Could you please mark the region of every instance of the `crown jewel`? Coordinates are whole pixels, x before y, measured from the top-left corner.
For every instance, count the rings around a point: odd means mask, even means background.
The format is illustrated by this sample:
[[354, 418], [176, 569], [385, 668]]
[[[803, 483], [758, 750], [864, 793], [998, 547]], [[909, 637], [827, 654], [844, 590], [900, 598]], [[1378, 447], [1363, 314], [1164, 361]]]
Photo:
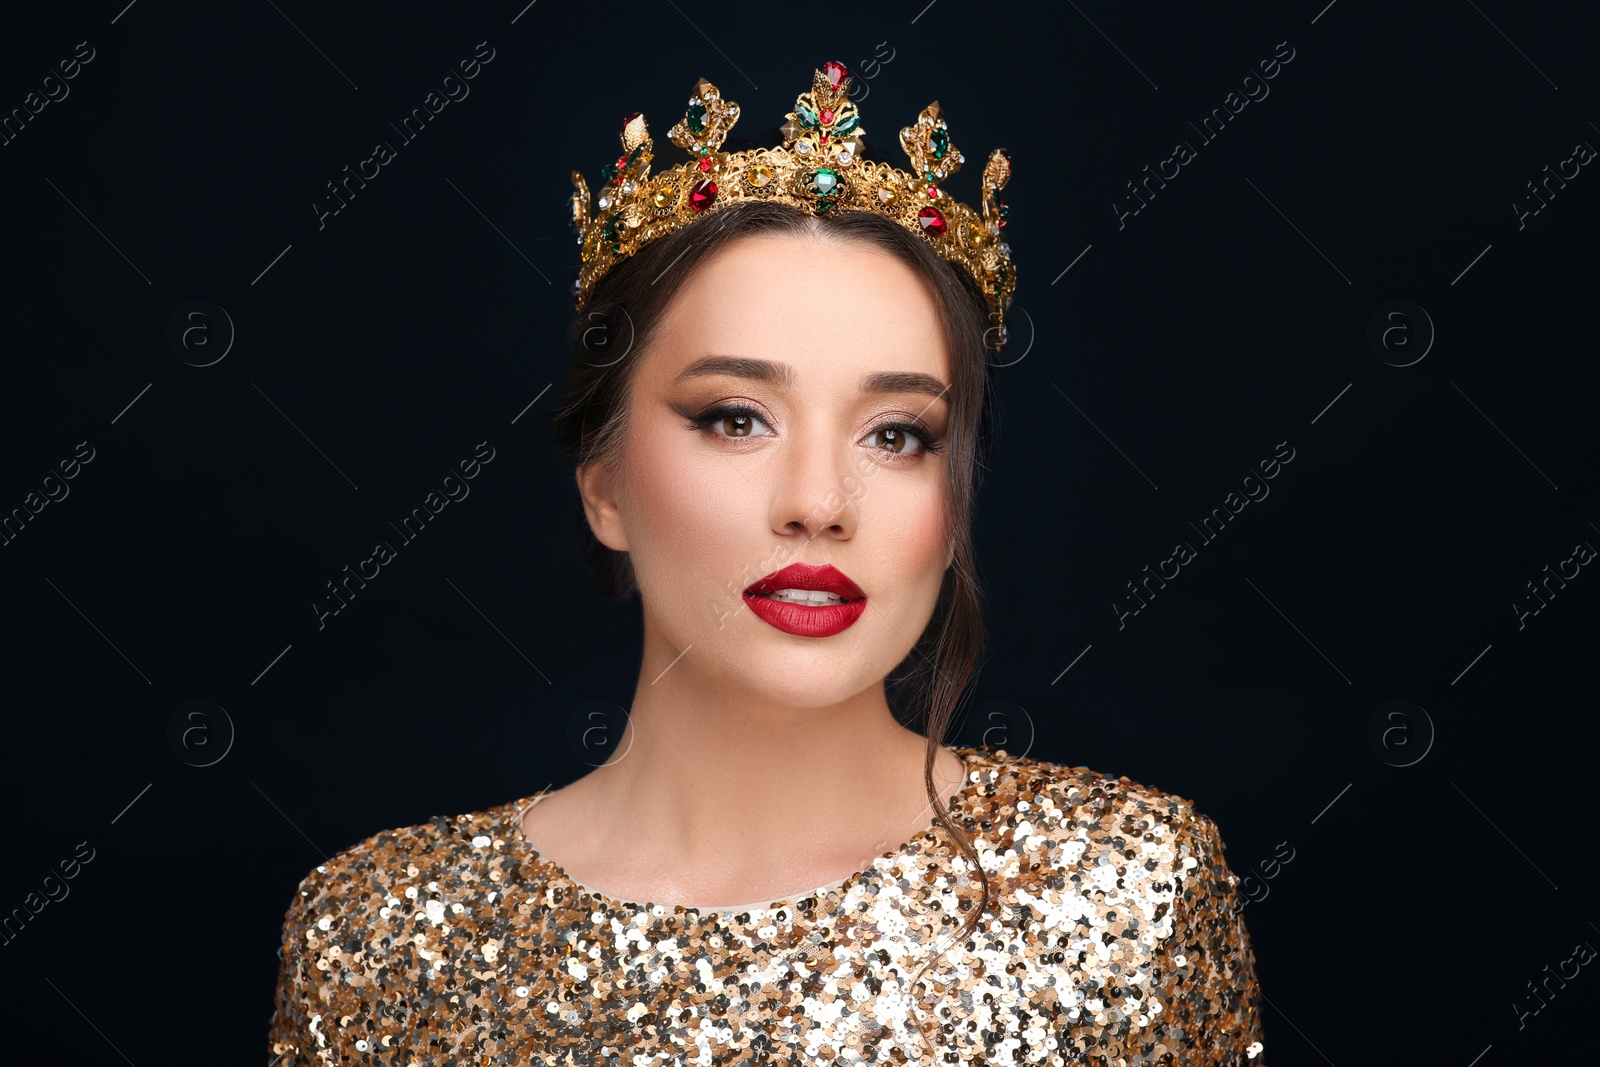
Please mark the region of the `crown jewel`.
[[698, 81], [684, 117], [670, 129], [669, 139], [693, 158], [651, 175], [654, 145], [642, 113], [627, 116], [621, 133], [622, 155], [602, 169], [602, 184], [594, 201], [582, 173], [573, 171], [572, 221], [581, 249], [581, 269], [573, 287], [575, 305], [581, 309], [606, 271], [650, 242], [713, 214], [722, 206], [750, 199], [783, 202], [820, 215], [867, 210], [894, 219], [926, 240], [945, 259], [969, 274], [983, 294], [997, 328], [989, 330], [990, 347], [1003, 348], [1007, 337], [1005, 317], [1016, 284], [1009, 246], [1002, 238], [1008, 208], [998, 195], [1010, 176], [1010, 158], [1003, 149], [993, 149], [983, 168], [981, 208], [976, 211], [956, 201], [939, 186], [966, 161], [953, 142], [937, 101], [924, 108], [913, 125], [900, 129], [899, 143], [912, 164], [912, 171], [858, 158], [865, 134], [858, 107], [848, 96], [852, 76], [844, 65], [833, 60], [814, 72], [811, 90], [801, 93], [781, 128], [782, 146], [724, 153], [721, 149], [741, 110], [704, 77]]

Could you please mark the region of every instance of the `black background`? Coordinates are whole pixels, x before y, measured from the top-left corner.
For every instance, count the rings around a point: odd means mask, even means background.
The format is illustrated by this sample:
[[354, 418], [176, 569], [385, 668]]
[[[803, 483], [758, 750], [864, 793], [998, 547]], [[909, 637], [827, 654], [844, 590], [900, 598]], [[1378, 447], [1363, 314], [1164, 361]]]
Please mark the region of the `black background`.
[[[971, 204], [990, 147], [1012, 152], [1009, 237], [1020, 272], [996, 453], [980, 504], [977, 548], [992, 607], [990, 656], [956, 738], [1128, 777], [1189, 798], [1216, 820], [1252, 900], [1245, 910], [1264, 991], [1267, 1062], [1496, 1064], [1583, 1059], [1600, 980], [1592, 966], [1529, 997], [1583, 942], [1597, 947], [1591, 721], [1598, 578], [1586, 565], [1534, 615], [1526, 586], [1600, 538], [1595, 475], [1594, 244], [1600, 185], [1592, 162], [1518, 224], [1527, 184], [1599, 140], [1593, 6], [1490, 3], [1149, 5], [922, 2], [865, 6], [159, 4], [114, 2], [6, 20], [0, 110], [10, 113], [86, 40], [95, 57], [0, 150], [6, 218], [0, 514], [11, 515], [85, 441], [95, 457], [0, 550], [4, 603], [5, 865], [0, 914], [19, 908], [81, 841], [95, 850], [69, 888], [2, 945], [11, 1062], [264, 1063], [279, 925], [300, 877], [327, 856], [381, 829], [503, 803], [586, 771], [565, 732], [582, 708], [630, 701], [639, 654], [638, 604], [601, 601], [580, 569], [569, 519], [576, 491], [547, 431], [578, 254], [567, 224], [571, 170], [597, 184], [626, 112], [645, 112], [664, 164], [677, 159], [665, 135], [701, 75], [742, 105], [745, 132], [776, 125], [826, 59], [875, 72], [858, 95], [869, 142], [903, 166], [894, 133], [936, 98], [969, 165], [945, 186]], [[310, 603], [485, 440], [495, 454], [458, 502], [320, 630]], [[410, 144], [391, 129], [482, 43], [494, 57]], [[1193, 529], [1283, 443], [1294, 457], [1211, 543]], [[314, 204], [383, 139], [398, 156], [320, 228]], [[1276, 53], [1294, 55], [1212, 141], [1193, 128]], [[1182, 540], [1198, 553], [1136, 616], [1111, 607]], [[1113, 207], [1182, 140], [1196, 155], [1135, 215]], [[186, 349], [167, 340], [173, 315], [197, 299], [211, 307]], [[809, 328], [824, 337], [844, 320], [822, 275]], [[185, 742], [169, 742], [169, 725], [196, 699], [218, 707]], [[1392, 300], [1410, 302], [1385, 346], [1368, 343], [1369, 321]]]

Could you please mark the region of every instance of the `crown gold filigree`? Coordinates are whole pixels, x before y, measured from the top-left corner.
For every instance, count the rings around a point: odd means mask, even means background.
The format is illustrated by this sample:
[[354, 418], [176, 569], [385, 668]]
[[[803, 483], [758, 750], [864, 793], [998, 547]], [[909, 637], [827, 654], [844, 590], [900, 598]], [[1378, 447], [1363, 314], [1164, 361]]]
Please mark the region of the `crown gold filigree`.
[[1010, 156], [1002, 149], [993, 149], [983, 169], [981, 210], [974, 211], [938, 187], [965, 162], [953, 143], [937, 101], [924, 108], [913, 125], [901, 129], [899, 141], [914, 168], [910, 173], [883, 162], [858, 159], [865, 133], [857, 106], [848, 96], [852, 76], [843, 64], [830, 61], [814, 73], [812, 90], [800, 94], [781, 129], [783, 146], [724, 153], [720, 148], [739, 116], [739, 107], [703, 78], [699, 80], [684, 118], [671, 128], [669, 138], [695, 158], [652, 175], [653, 142], [641, 112], [627, 116], [621, 133], [622, 155], [602, 169], [603, 185], [595, 202], [581, 173], [573, 171], [572, 221], [581, 249], [581, 269], [573, 287], [575, 307], [583, 308], [601, 276], [649, 242], [714, 214], [724, 205], [750, 200], [780, 201], [820, 215], [868, 210], [893, 219], [928, 241], [943, 258], [966, 272], [981, 290], [996, 324], [988, 338], [991, 348], [1002, 348], [1006, 339], [1005, 313], [1011, 304], [1016, 280], [1008, 243], [1002, 238], [1008, 208], [998, 195], [1010, 176]]

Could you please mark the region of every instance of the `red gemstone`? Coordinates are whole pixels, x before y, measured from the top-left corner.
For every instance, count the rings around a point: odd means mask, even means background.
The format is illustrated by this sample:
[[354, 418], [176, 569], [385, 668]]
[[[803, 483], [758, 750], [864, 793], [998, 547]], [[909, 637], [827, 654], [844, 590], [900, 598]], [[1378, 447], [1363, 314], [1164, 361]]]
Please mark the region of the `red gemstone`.
[[824, 133], [819, 135], [819, 141], [824, 144], [828, 142], [828, 135]]
[[823, 68], [823, 72], [828, 79], [832, 88], [837, 90], [849, 72], [843, 64], [836, 61], [828, 61]]
[[936, 185], [930, 182], [926, 187], [927, 195], [931, 198], [936, 199], [938, 195], [938, 190]]
[[944, 217], [937, 208], [930, 206], [921, 209], [917, 215], [924, 230], [937, 236], [945, 233], [946, 225]]
[[827, 108], [823, 108], [820, 113], [821, 121], [825, 124], [832, 124], [834, 120], [834, 113], [832, 109]]
[[699, 162], [699, 169], [704, 172], [709, 171], [712, 165], [709, 158], [702, 158]]
[[717, 193], [717, 187], [713, 180], [705, 179], [696, 185], [691, 191], [689, 200], [691, 208], [697, 211], [703, 210], [715, 200]]

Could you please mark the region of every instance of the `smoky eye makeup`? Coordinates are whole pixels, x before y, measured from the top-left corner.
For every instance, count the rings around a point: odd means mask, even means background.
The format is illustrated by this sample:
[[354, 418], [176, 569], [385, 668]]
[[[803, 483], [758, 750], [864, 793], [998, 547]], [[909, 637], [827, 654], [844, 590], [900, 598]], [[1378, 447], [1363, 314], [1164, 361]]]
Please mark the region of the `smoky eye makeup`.
[[[711, 434], [729, 440], [743, 440], [767, 435], [753, 432], [757, 424], [773, 428], [773, 421], [753, 405], [740, 401], [719, 401], [698, 409], [679, 410], [686, 420], [686, 429]], [[882, 434], [897, 447], [876, 449], [898, 459], [910, 459], [925, 455], [936, 455], [943, 451], [943, 436], [934, 432], [921, 418], [906, 416], [889, 416], [872, 423], [864, 438], [870, 440]], [[743, 433], [716, 433], [723, 423], [731, 423], [744, 429]], [[907, 437], [914, 438], [919, 447], [906, 453], [904, 442]]]

